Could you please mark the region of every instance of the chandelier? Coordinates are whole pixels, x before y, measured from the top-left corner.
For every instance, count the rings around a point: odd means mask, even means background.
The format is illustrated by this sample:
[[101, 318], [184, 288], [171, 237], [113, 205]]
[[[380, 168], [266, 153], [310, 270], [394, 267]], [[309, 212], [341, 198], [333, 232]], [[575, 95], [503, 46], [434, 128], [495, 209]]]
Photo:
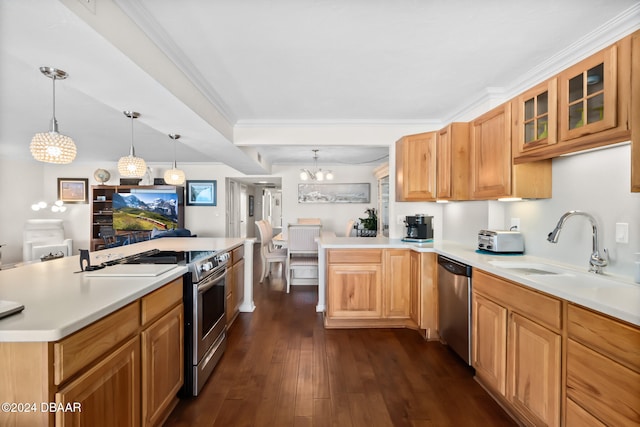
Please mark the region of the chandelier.
[[180, 138], [180, 134], [169, 134], [168, 136], [173, 140], [174, 154], [173, 167], [164, 173], [164, 179], [165, 183], [173, 185], [182, 185], [185, 181], [185, 174], [183, 170], [177, 169], [176, 158], [176, 140]]
[[140, 113], [131, 111], [124, 111], [125, 116], [131, 118], [131, 145], [129, 155], [121, 157], [118, 162], [118, 170], [120, 175], [124, 177], [141, 178], [145, 175], [147, 169], [144, 159], [135, 156], [133, 132], [133, 121], [140, 116]]
[[49, 132], [36, 133], [32, 139], [30, 146], [30, 150], [33, 157], [37, 160], [42, 162], [58, 164], [67, 164], [72, 162], [76, 156], [76, 147], [74, 141], [69, 137], [58, 132], [58, 124], [55, 115], [55, 81], [58, 79], [63, 80], [67, 78], [68, 74], [64, 71], [50, 67], [40, 67], [41, 73], [53, 80], [53, 115], [51, 121], [51, 127]]
[[314, 154], [313, 159], [314, 163], [314, 167], [313, 171], [306, 169], [301, 169], [300, 175], [300, 179], [304, 181], [309, 180], [319, 181], [328, 180], [333, 180], [334, 176], [331, 170], [323, 171], [317, 167], [317, 163], [318, 155], [317, 156], [318, 149], [313, 149]]

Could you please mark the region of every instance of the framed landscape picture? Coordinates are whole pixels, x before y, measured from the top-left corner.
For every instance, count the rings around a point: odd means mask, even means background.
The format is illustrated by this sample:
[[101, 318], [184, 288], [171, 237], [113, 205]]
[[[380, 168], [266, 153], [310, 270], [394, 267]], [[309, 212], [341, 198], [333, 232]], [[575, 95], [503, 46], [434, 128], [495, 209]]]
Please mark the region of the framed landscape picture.
[[73, 203], [84, 204], [88, 203], [88, 179], [84, 178], [57, 178], [58, 185], [57, 194], [58, 199], [65, 203]]
[[216, 206], [216, 194], [217, 180], [186, 180], [187, 190], [187, 205], [196, 206]]
[[335, 184], [315, 183], [313, 184], [298, 184], [298, 203], [370, 203], [370, 183], [353, 183]]

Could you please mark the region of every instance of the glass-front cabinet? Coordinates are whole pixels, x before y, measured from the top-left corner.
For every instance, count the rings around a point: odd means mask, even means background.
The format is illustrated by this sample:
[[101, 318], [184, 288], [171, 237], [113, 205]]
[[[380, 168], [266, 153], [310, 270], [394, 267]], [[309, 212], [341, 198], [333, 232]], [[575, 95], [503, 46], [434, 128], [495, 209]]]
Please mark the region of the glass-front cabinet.
[[554, 78], [540, 84], [523, 93], [517, 98], [514, 111], [514, 140], [516, 144], [515, 156], [537, 148], [548, 146], [557, 143], [557, 79]]
[[616, 126], [617, 96], [617, 46], [613, 45], [566, 70], [560, 75], [559, 80], [560, 99], [559, 104], [559, 132], [560, 140], [564, 141], [612, 128]]

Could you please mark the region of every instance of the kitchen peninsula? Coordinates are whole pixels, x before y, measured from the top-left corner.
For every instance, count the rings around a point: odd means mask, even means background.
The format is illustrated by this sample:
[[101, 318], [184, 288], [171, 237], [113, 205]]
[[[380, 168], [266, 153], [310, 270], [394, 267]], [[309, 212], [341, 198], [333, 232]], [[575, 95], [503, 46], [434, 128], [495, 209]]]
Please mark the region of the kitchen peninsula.
[[[0, 271], [0, 299], [20, 302], [26, 307], [22, 312], [0, 319], [0, 400], [15, 404], [15, 411], [1, 411], [0, 425], [66, 425], [79, 413], [44, 410], [47, 403], [98, 402], [91, 415], [110, 419], [119, 425], [154, 425], [160, 423], [176, 403], [176, 394], [182, 383], [183, 288], [182, 277], [188, 270], [184, 265], [119, 265], [132, 268], [130, 277], [91, 277], [91, 272], [80, 272], [79, 256], [73, 256]], [[252, 266], [253, 239], [199, 238], [164, 238], [90, 253], [92, 265], [153, 249], [185, 251], [192, 250], [228, 250], [246, 246], [246, 266]], [[253, 311], [251, 268], [244, 273], [246, 293], [240, 311]], [[148, 275], [136, 275], [136, 267]]]

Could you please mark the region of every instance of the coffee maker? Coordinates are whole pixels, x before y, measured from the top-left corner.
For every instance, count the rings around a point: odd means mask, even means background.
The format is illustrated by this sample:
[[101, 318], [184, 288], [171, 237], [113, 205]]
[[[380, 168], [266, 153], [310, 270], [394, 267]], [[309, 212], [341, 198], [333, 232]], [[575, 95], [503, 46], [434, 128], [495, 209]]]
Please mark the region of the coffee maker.
[[433, 217], [422, 214], [417, 214], [413, 216], [406, 216], [405, 222], [406, 228], [406, 236], [401, 240], [411, 242], [425, 242], [433, 239], [433, 230], [432, 223]]

